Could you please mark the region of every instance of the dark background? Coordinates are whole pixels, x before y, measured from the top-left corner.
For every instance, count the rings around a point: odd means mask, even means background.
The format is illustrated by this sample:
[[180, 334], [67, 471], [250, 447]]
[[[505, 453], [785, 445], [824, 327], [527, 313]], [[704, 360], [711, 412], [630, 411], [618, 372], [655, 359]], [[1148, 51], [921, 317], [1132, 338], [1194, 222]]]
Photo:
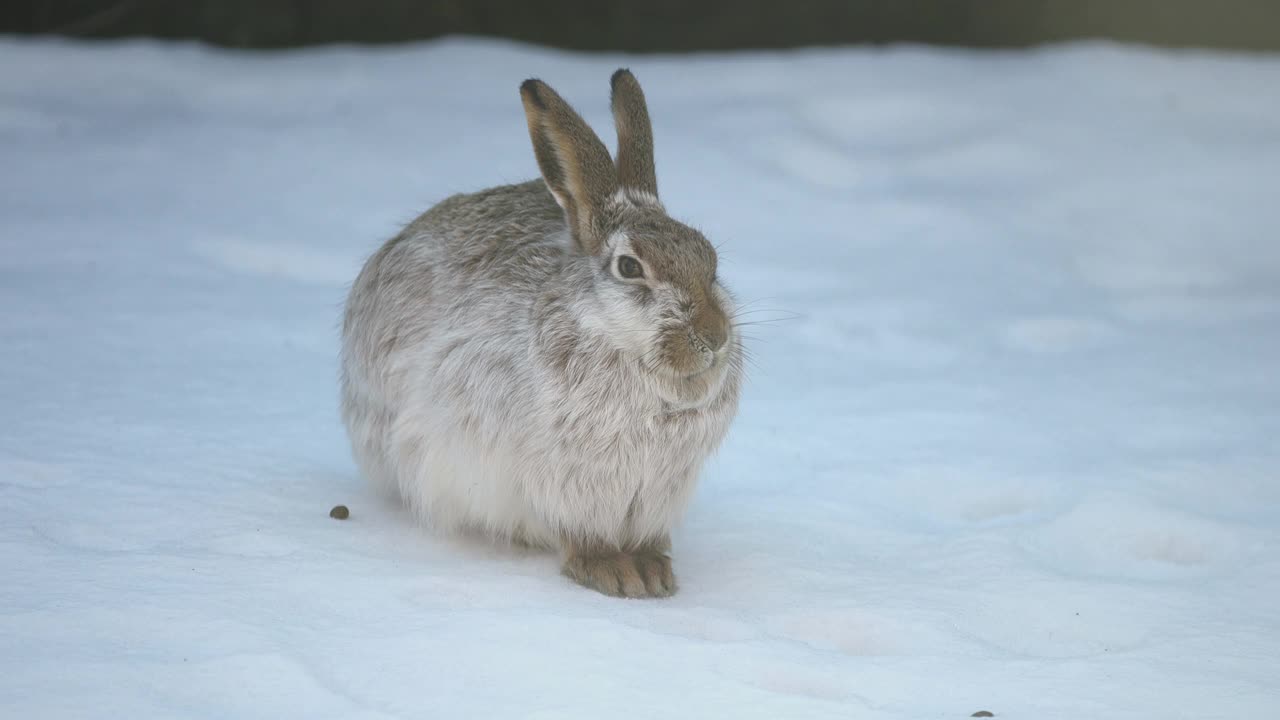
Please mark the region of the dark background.
[[254, 48], [278, 48], [327, 43], [380, 43], [418, 40], [453, 34], [493, 36], [572, 49], [641, 52], [793, 47], [797, 46], [905, 42], [984, 47], [1018, 47], [1075, 39], [1107, 39], [1165, 46], [1261, 50], [1280, 50], [1280, 0], [466, 0], [0, 0], [0, 33], [110, 38], [143, 36], [202, 40], [219, 45]]

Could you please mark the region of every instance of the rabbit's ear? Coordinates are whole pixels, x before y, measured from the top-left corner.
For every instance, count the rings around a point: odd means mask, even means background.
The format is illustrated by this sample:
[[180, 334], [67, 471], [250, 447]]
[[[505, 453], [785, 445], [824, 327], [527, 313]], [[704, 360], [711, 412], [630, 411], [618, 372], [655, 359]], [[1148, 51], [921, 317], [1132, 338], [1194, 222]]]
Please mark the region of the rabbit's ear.
[[617, 191], [617, 172], [604, 144], [575, 111], [553, 90], [540, 80], [530, 79], [522, 84], [520, 90], [536, 158], [546, 185], [565, 212], [573, 236], [579, 247], [586, 253], [595, 254], [600, 250], [608, 231], [604, 224], [603, 210]]
[[658, 205], [657, 187], [652, 129], [645, 99], [640, 84], [628, 69], [618, 69], [611, 78], [611, 102], [618, 138], [618, 147], [616, 155], [619, 185], [637, 200], [646, 200]]

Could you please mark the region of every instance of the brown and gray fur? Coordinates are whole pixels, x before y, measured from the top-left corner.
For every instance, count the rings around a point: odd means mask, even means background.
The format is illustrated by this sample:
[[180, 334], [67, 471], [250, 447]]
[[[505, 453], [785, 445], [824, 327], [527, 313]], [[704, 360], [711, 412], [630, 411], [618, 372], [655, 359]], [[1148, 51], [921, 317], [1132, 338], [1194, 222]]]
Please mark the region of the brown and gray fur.
[[[625, 596], [664, 596], [674, 592], [669, 533], [683, 512], [705, 460], [719, 446], [737, 410], [743, 353], [732, 318], [732, 298], [719, 282], [715, 250], [700, 233], [668, 217], [657, 196], [651, 127], [642, 90], [630, 71], [620, 70], [612, 78], [612, 104], [619, 138], [616, 163], [595, 133], [559, 95], [539, 80], [525, 81], [520, 91], [542, 179], [448, 198], [419, 217], [371, 256], [349, 293], [343, 328], [342, 412], [358, 463], [370, 480], [396, 493], [434, 529], [483, 532], [497, 538], [561, 551], [564, 574], [603, 593]], [[638, 258], [643, 277], [625, 278], [618, 257]]]

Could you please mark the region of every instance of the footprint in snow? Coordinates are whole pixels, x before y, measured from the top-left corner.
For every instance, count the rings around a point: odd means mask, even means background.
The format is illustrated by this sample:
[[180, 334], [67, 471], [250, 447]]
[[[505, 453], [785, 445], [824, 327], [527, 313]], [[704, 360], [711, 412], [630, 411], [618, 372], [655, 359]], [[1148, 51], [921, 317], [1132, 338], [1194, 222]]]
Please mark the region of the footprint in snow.
[[1208, 574], [1228, 568], [1241, 559], [1250, 544], [1240, 528], [1183, 510], [1162, 507], [1138, 498], [1109, 493], [1091, 498], [1044, 526], [1029, 538], [1027, 549], [1050, 565], [1064, 572], [1142, 580], [1180, 579]]

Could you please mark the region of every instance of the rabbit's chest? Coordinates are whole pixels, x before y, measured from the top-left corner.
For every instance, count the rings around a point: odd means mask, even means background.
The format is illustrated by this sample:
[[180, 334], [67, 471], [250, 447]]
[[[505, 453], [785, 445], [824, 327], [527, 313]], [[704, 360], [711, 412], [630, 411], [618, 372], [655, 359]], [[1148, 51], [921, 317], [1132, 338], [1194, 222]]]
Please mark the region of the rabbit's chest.
[[631, 479], [622, 485], [651, 484], [658, 478], [683, 478], [696, 470], [719, 442], [727, 428], [727, 421], [715, 407], [673, 411], [659, 400], [612, 398], [591, 411], [577, 413], [569, 412], [556, 419], [552, 431], [562, 452], [592, 466], [595, 474]]

